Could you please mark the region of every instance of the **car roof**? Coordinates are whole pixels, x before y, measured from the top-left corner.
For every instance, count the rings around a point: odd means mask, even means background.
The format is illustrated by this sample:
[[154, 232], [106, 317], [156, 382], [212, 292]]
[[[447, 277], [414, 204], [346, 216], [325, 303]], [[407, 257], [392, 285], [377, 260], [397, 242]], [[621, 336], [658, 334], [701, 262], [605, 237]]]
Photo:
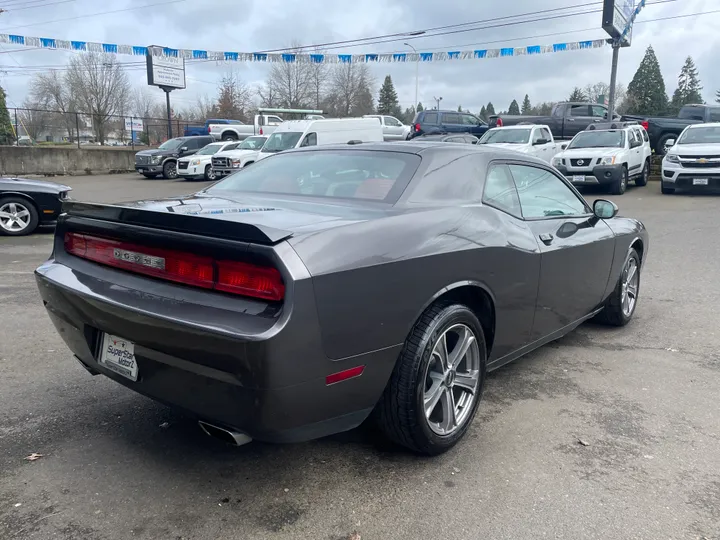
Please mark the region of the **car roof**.
[[689, 125], [687, 129], [693, 129], [705, 127], [720, 127], [720, 122], [705, 122], [707, 123], [693, 124]]

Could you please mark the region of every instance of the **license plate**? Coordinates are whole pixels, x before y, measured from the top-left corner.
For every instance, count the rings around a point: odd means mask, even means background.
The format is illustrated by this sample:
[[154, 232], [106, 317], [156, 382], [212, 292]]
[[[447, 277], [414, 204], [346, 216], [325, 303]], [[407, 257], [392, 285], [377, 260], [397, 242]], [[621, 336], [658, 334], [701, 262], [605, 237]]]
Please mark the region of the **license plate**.
[[707, 178], [697, 178], [693, 179], [693, 185], [708, 185], [709, 181]]
[[137, 171], [141, 173], [145, 171], [146, 170], [142, 168], [138, 168]]
[[138, 369], [134, 353], [134, 343], [124, 339], [108, 334], [103, 334], [103, 341], [99, 359], [99, 363], [111, 370], [133, 381], [137, 381], [138, 377]]
[[573, 175], [572, 180], [573, 183], [584, 183], [585, 181], [585, 176], [583, 175]]

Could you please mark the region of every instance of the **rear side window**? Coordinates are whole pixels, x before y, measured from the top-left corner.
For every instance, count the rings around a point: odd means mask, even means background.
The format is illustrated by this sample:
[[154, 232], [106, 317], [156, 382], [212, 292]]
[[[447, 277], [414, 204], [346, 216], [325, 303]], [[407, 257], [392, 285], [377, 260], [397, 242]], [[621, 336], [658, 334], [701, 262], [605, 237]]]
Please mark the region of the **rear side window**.
[[515, 217], [522, 218], [521, 205], [515, 184], [508, 168], [506, 165], [494, 165], [489, 168], [486, 179], [483, 200], [484, 203], [497, 209], [505, 212]]
[[454, 124], [452, 125], [461, 124], [462, 122], [460, 116], [458, 113], [443, 113], [442, 116], [442, 122], [445, 124]]
[[311, 146], [316, 146], [317, 144], [317, 134], [313, 132], [306, 135], [300, 146], [302, 147]]
[[682, 107], [677, 117], [681, 119], [698, 120], [704, 120], [704, 108], [702, 107], [684, 106], [686, 107]]
[[432, 112], [430, 113], [425, 113], [425, 114], [422, 120], [422, 123], [433, 124], [438, 124], [438, 114], [436, 113]]
[[428, 170], [423, 177], [414, 186], [408, 198], [408, 203], [426, 204], [455, 202], [459, 204], [467, 204], [480, 202], [482, 195], [482, 178], [484, 171], [483, 163], [478, 156], [464, 156], [452, 161], [435, 165], [432, 169]]
[[711, 108], [709, 114], [709, 121], [712, 122], [720, 122], [720, 108]]
[[649, 142], [649, 137], [647, 132], [644, 128], [641, 130], [643, 139], [645, 142]]
[[283, 195], [364, 200], [394, 204], [405, 189], [420, 164], [421, 156], [400, 152], [378, 152], [355, 150], [316, 150], [312, 151], [281, 153], [256, 162], [251, 167], [242, 169], [205, 191], [211, 194], [244, 193], [267, 193]]

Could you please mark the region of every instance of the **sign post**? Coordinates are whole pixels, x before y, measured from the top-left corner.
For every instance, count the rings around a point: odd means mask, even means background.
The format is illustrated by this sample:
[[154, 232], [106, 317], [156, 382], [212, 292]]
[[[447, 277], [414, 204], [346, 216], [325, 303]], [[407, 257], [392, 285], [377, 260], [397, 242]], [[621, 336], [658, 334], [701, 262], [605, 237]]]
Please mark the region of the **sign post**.
[[159, 46], [148, 46], [146, 60], [147, 67], [148, 85], [156, 86], [163, 90], [166, 94], [166, 101], [168, 124], [168, 139], [172, 138], [172, 116], [170, 102], [170, 92], [177, 89], [186, 89], [185, 65], [184, 58], [177, 56], [168, 56], [164, 54], [164, 48]]
[[602, 20], [602, 27], [610, 36], [610, 41], [613, 51], [609, 95], [608, 112], [608, 120], [612, 121], [615, 112], [616, 84], [619, 53], [619, 48], [631, 46], [632, 36], [632, 26], [637, 15], [645, 5], [646, 0], [640, 0], [636, 8], [634, 0], [604, 0]]

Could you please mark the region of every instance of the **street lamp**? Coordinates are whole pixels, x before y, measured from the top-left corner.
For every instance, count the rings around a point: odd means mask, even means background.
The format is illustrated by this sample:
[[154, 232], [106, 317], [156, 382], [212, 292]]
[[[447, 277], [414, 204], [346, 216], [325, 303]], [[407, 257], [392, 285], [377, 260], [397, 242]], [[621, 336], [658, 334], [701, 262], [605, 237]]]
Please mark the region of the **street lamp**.
[[404, 45], [410, 47], [414, 52], [416, 56], [416, 61], [415, 94], [415, 100], [413, 108], [417, 113], [418, 97], [419, 73], [419, 56], [415, 47], [405, 41]]
[[441, 97], [433, 97], [437, 104], [437, 109], [439, 112], [440, 108], [440, 102], [441, 102], [443, 98]]

